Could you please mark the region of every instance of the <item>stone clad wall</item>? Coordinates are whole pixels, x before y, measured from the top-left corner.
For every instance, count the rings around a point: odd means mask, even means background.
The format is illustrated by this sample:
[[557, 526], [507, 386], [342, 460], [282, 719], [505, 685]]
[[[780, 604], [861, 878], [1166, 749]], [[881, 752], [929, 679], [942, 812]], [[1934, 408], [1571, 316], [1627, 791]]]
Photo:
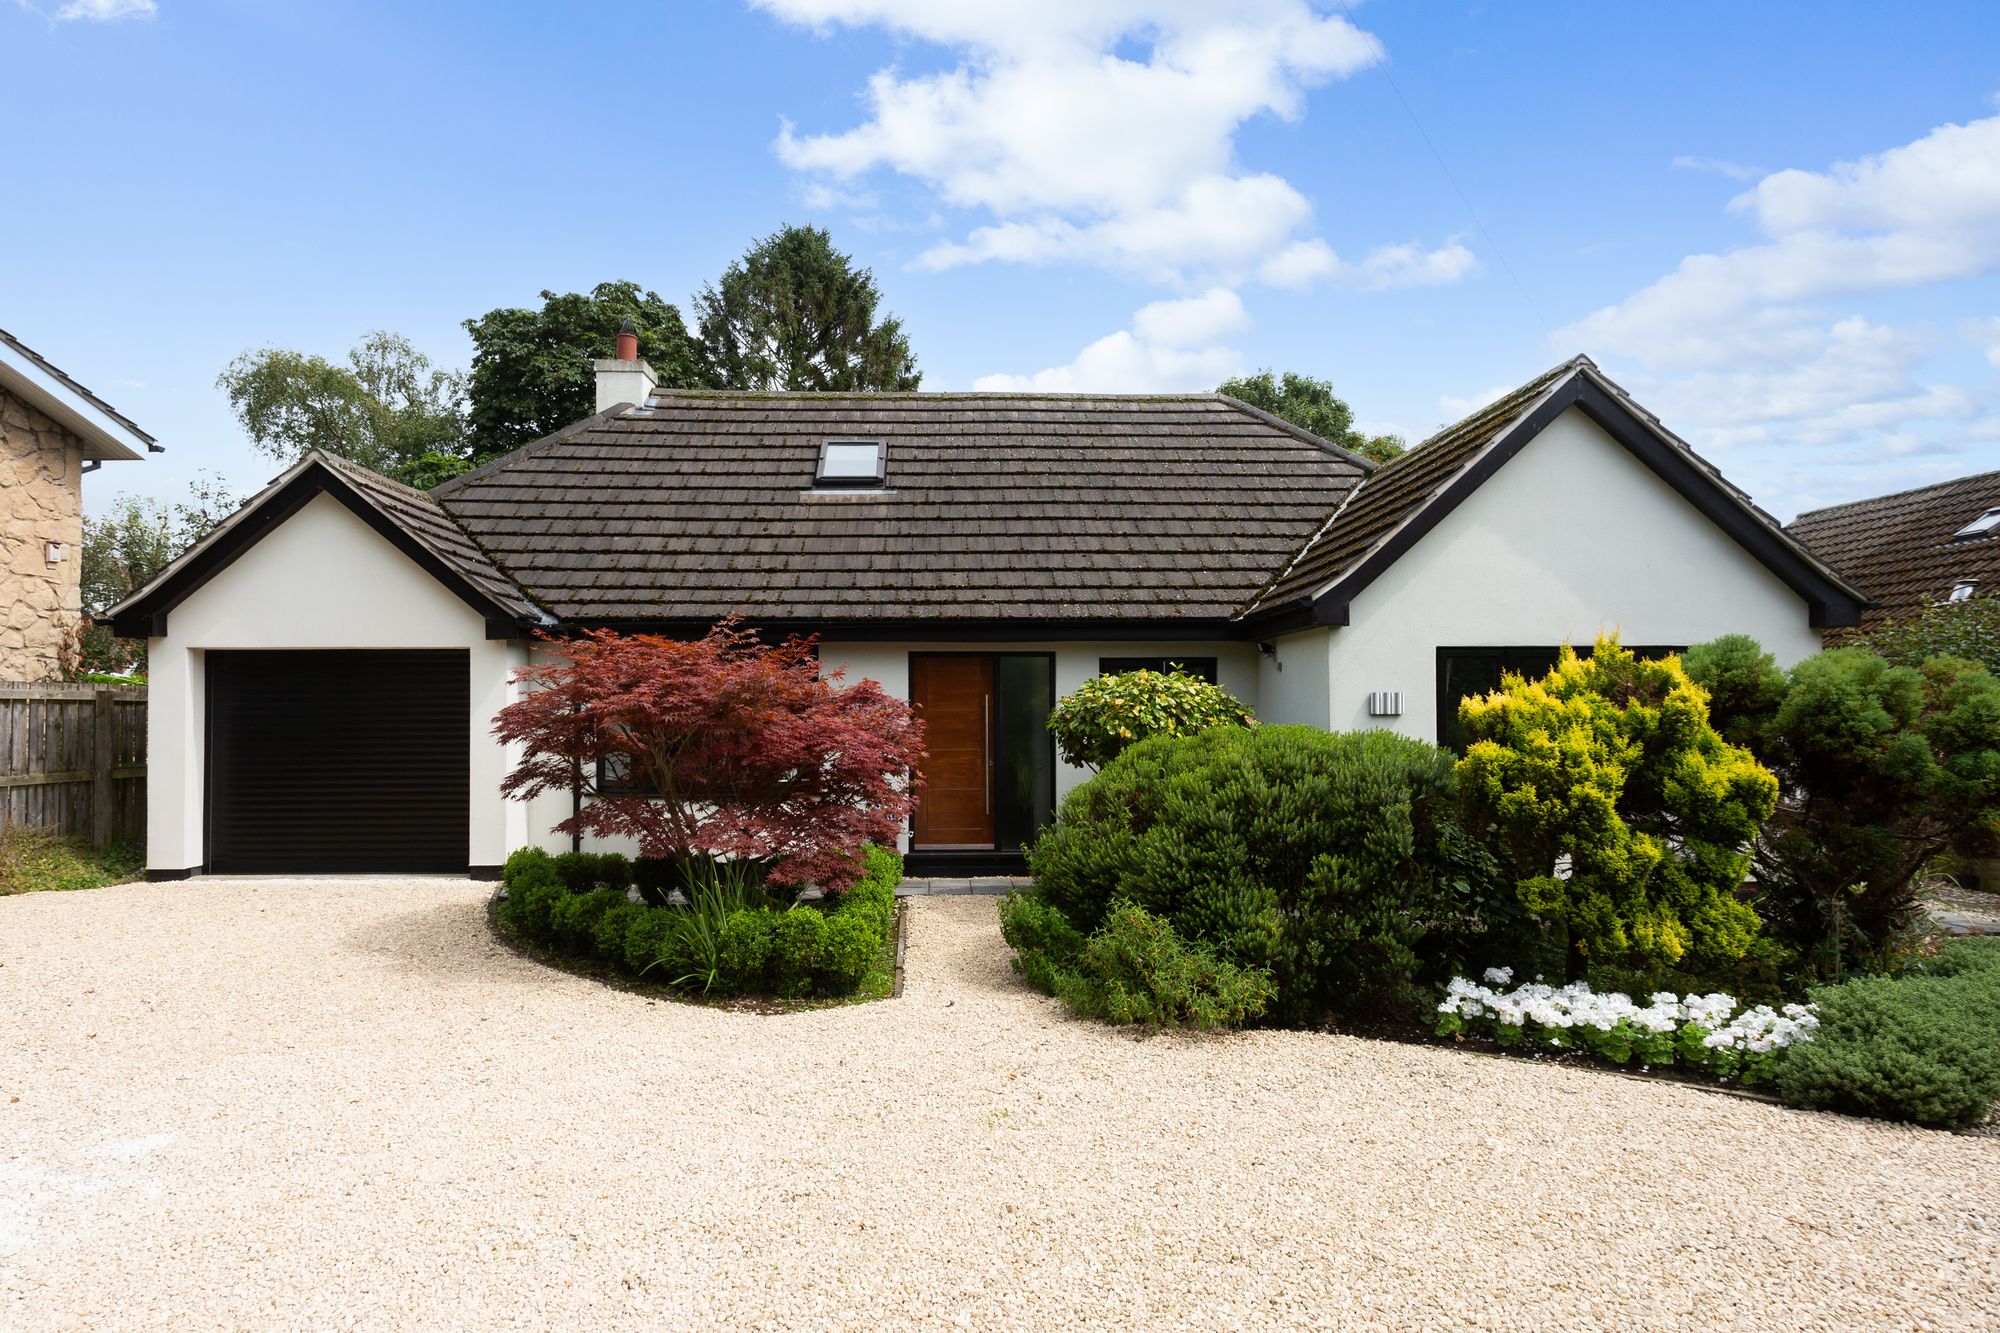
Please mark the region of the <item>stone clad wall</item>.
[[[82, 444], [73, 434], [29, 404], [0, 389], [0, 681], [38, 681], [57, 677], [60, 667], [59, 646], [80, 617], [81, 495]], [[62, 542], [65, 558], [53, 565], [46, 560], [46, 543]]]

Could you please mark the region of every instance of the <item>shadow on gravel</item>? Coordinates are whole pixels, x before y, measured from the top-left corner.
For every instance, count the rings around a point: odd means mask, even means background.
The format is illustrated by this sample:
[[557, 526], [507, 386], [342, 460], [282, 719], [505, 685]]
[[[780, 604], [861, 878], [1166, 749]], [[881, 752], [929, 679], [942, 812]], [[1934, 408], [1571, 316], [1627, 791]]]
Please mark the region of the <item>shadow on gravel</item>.
[[506, 947], [489, 929], [487, 904], [483, 900], [436, 903], [371, 922], [348, 933], [341, 943], [358, 951], [390, 960], [397, 968], [456, 984], [539, 986], [548, 983], [552, 973]]

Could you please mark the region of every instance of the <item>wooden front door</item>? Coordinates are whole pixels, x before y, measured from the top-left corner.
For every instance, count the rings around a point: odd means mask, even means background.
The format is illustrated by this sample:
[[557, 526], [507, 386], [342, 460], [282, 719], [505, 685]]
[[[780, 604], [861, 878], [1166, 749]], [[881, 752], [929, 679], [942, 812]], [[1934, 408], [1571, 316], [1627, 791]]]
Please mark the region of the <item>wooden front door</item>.
[[995, 662], [989, 655], [913, 655], [911, 661], [911, 701], [925, 724], [926, 782], [913, 822], [913, 845], [922, 848], [992, 848], [995, 836], [992, 794], [992, 774]]

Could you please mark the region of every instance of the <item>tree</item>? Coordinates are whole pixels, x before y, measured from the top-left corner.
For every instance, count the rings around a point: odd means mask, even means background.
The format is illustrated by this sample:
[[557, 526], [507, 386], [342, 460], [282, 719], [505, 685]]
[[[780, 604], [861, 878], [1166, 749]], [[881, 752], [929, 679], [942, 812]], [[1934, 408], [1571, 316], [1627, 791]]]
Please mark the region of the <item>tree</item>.
[[[555, 826], [562, 833], [637, 838], [641, 854], [685, 863], [704, 855], [769, 859], [773, 879], [843, 889], [861, 875], [864, 844], [893, 845], [913, 807], [923, 732], [907, 703], [890, 697], [871, 679], [843, 687], [839, 673], [821, 678], [814, 640], [796, 638], [769, 648], [732, 620], [724, 620], [698, 642], [600, 632], [544, 646], [549, 659], [516, 672], [525, 696], [500, 710], [493, 732], [504, 743], [523, 746], [523, 759], [502, 782], [503, 795], [521, 800], [580, 784], [585, 798], [577, 813]], [[600, 764], [626, 781], [601, 782]]]
[[1571, 964], [1608, 964], [1650, 970], [1683, 965], [1727, 966], [1745, 954], [1759, 930], [1757, 915], [1735, 897], [1749, 864], [1748, 847], [1777, 801], [1777, 782], [1746, 749], [1728, 743], [1709, 722], [1709, 697], [1674, 658], [1644, 661], [1619, 645], [1616, 635], [1601, 637], [1587, 660], [1565, 644], [1556, 667], [1540, 681], [1508, 673], [1500, 690], [1462, 701], [1459, 715], [1473, 742], [1457, 768], [1467, 814], [1511, 875], [1523, 906], [1566, 932]]
[[850, 257], [834, 249], [827, 230], [788, 226], [758, 242], [696, 299], [700, 338], [712, 381], [721, 388], [766, 391], [915, 391], [921, 378], [899, 319], [875, 320], [880, 298], [871, 270], [854, 268]]
[[116, 496], [104, 516], [85, 519], [79, 573], [84, 617], [77, 638], [77, 669], [86, 672], [118, 672], [145, 665], [145, 641], [113, 638], [109, 626], [97, 623], [103, 612], [149, 583], [175, 559], [225, 520], [240, 503], [220, 477], [202, 472], [193, 481], [185, 498], [172, 504], [128, 495]]
[[1990, 672], [2000, 673], [2000, 595], [1987, 594], [1956, 602], [1946, 601], [1930, 603], [1914, 615], [1890, 621], [1870, 631], [1859, 641], [1896, 665], [1917, 667], [1931, 657], [1948, 656], [1979, 662]]
[[1267, 368], [1254, 375], [1226, 380], [1217, 390], [1279, 417], [1323, 439], [1380, 463], [1402, 454], [1408, 446], [1401, 436], [1386, 434], [1368, 436], [1354, 429], [1352, 408], [1334, 393], [1332, 382], [1288, 371], [1280, 378]]
[[469, 382], [471, 455], [478, 463], [502, 455], [591, 415], [595, 410], [593, 360], [614, 357], [618, 330], [630, 318], [638, 334], [640, 356], [654, 369], [662, 386], [674, 388], [702, 387], [708, 382], [679, 310], [656, 294], [624, 280], [597, 284], [588, 294], [542, 291], [540, 309], [500, 308], [463, 322], [475, 345]]
[[1896, 665], [1862, 645], [1812, 655], [1784, 673], [1754, 640], [1735, 634], [1690, 649], [1683, 658], [1690, 676], [1710, 690], [1716, 725], [1742, 740], [1776, 775], [1785, 796], [1754, 846], [1759, 910], [1774, 935], [1794, 949], [1808, 975], [1837, 979], [1858, 966], [1877, 964], [1920, 915], [1919, 878], [1932, 859], [1968, 840], [2000, 835], [2000, 681], [1974, 662], [1934, 656], [1915, 666]]
[[449, 475], [467, 466], [465, 425], [461, 409], [465, 381], [459, 373], [437, 369], [402, 336], [375, 331], [349, 351], [344, 367], [314, 355], [271, 347], [239, 355], [217, 378], [242, 426], [256, 448], [287, 464], [319, 448], [393, 477]]
[[1218, 726], [1243, 726], [1253, 724], [1252, 712], [1226, 690], [1178, 668], [1166, 673], [1144, 670], [1096, 676], [1057, 702], [1047, 721], [1064, 763], [1100, 770], [1127, 747], [1155, 735], [1186, 735]]

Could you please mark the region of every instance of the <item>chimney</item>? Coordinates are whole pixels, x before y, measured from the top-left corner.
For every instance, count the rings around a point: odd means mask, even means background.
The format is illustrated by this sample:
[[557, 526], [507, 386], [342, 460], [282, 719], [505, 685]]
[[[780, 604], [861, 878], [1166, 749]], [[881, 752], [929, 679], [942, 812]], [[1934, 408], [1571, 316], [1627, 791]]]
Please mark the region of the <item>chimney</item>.
[[615, 359], [595, 359], [596, 411], [600, 413], [618, 404], [645, 405], [657, 386], [657, 377], [651, 367], [639, 358], [637, 333], [631, 318], [626, 317], [617, 335]]

